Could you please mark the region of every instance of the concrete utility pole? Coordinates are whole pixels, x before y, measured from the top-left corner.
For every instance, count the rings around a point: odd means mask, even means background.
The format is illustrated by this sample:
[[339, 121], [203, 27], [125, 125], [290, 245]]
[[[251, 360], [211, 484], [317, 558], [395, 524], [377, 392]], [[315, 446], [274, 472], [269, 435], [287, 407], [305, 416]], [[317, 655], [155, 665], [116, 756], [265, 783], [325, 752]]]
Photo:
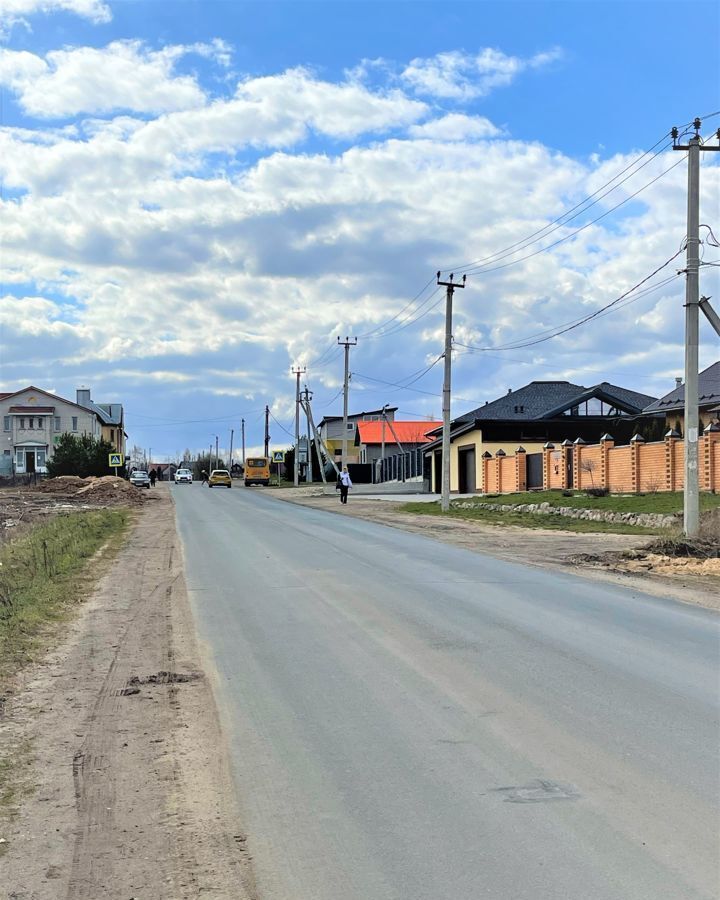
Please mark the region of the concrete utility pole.
[[296, 375], [296, 404], [295, 427], [295, 442], [294, 465], [294, 486], [299, 487], [299, 451], [300, 429], [300, 376], [308, 371], [306, 368], [299, 368], [292, 367], [292, 373]]
[[219, 468], [219, 438], [216, 434], [215, 441], [215, 462], [216, 460], [215, 469]]
[[463, 275], [462, 283], [454, 283], [452, 272], [449, 277], [449, 281], [440, 281], [441, 272], [437, 271], [437, 284], [446, 287], [446, 310], [445, 333], [444, 366], [443, 399], [442, 465], [442, 477], [441, 510], [446, 513], [449, 509], [450, 497], [450, 437], [451, 383], [452, 321], [452, 310], [453, 296], [455, 288], [464, 288], [467, 276]]
[[304, 392], [304, 409], [306, 417], [307, 447], [306, 475], [305, 482], [312, 483], [312, 465], [311, 442], [310, 411], [310, 404], [313, 394], [309, 390], [307, 385], [305, 385]]
[[678, 128], [672, 128], [673, 150], [686, 150], [688, 154], [688, 175], [685, 331], [684, 442], [684, 533], [690, 537], [697, 536], [699, 529], [698, 429], [699, 425], [698, 377], [699, 319], [700, 302], [699, 291], [700, 244], [699, 229], [699, 203], [700, 151], [720, 151], [720, 146], [704, 146], [700, 134], [701, 120], [697, 117], [692, 124], [695, 132], [686, 145], [678, 144]]
[[231, 429], [230, 436], [230, 440], [229, 463], [229, 469], [232, 474], [232, 465], [233, 449], [234, 429]]
[[345, 341], [342, 341], [338, 335], [337, 341], [339, 345], [344, 346], [344, 390], [343, 413], [343, 429], [341, 467], [347, 466], [347, 448], [348, 404], [349, 368], [349, 347], [357, 345], [357, 338], [350, 339], [346, 336]]
[[245, 421], [243, 417], [241, 420], [241, 434], [242, 454], [242, 458], [243, 470], [245, 466]]
[[269, 444], [270, 440], [269, 427], [269, 406], [266, 405], [265, 410], [265, 425], [264, 448], [264, 456], [267, 457], [269, 456]]
[[385, 433], [387, 417], [386, 412], [387, 408], [387, 404], [384, 404], [382, 410], [382, 424], [381, 447], [381, 477], [384, 471], [385, 451]]

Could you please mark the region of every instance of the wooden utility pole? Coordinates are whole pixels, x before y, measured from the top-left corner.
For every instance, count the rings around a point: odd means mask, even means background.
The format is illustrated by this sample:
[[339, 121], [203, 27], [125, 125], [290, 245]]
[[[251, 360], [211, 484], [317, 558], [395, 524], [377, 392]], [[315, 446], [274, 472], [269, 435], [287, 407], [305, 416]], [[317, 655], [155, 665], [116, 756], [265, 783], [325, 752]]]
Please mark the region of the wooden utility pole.
[[243, 470], [245, 467], [245, 421], [243, 417], [241, 420], [241, 432], [242, 454], [242, 458]]
[[232, 465], [233, 449], [234, 429], [231, 429], [230, 435], [229, 468], [230, 473], [232, 474]]
[[269, 427], [269, 406], [266, 405], [265, 410], [265, 425], [264, 448], [264, 456], [267, 457], [269, 456], [269, 444], [270, 440]]
[[347, 464], [347, 441], [348, 419], [348, 398], [349, 376], [349, 354], [350, 346], [357, 346], [357, 338], [350, 339], [346, 336], [345, 341], [342, 341], [338, 335], [337, 341], [339, 345], [344, 347], [344, 386], [343, 393], [344, 397], [343, 404], [343, 424], [342, 453], [341, 462], [343, 469]]
[[449, 277], [449, 281], [440, 281], [441, 272], [437, 271], [437, 284], [446, 287], [446, 310], [445, 333], [444, 366], [443, 401], [442, 463], [442, 479], [441, 510], [445, 512], [449, 511], [450, 493], [450, 443], [451, 379], [452, 325], [452, 308], [454, 289], [465, 287], [466, 276], [464, 274], [462, 283], [454, 283], [452, 272]]

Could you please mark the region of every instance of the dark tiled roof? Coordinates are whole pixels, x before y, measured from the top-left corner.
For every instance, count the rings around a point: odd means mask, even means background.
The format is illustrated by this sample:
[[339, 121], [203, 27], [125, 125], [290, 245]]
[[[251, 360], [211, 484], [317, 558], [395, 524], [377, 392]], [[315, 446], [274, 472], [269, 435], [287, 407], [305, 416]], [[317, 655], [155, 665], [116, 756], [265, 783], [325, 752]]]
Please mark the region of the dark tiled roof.
[[[702, 407], [712, 404], [717, 404], [720, 400], [720, 361], [712, 364], [706, 369], [699, 373], [699, 402]], [[684, 385], [678, 385], [675, 389], [660, 399], [653, 402], [646, 406], [643, 412], [662, 412], [680, 409], [684, 407]]]
[[455, 422], [466, 422], [476, 420], [488, 420], [523, 421], [546, 418], [558, 414], [576, 402], [581, 402], [593, 396], [601, 395], [611, 402], [615, 402], [632, 412], [639, 412], [655, 398], [604, 382], [589, 388], [564, 381], [534, 381], [529, 384], [458, 418]]

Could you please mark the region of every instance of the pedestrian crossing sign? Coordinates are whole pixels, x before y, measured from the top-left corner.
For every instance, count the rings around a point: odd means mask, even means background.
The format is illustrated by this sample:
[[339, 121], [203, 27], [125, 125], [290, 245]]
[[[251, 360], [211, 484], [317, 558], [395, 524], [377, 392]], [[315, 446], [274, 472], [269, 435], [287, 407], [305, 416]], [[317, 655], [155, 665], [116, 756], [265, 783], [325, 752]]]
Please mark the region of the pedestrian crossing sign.
[[123, 453], [109, 453], [109, 467], [122, 467], [123, 463]]
[[273, 463], [284, 463], [284, 451], [273, 451]]

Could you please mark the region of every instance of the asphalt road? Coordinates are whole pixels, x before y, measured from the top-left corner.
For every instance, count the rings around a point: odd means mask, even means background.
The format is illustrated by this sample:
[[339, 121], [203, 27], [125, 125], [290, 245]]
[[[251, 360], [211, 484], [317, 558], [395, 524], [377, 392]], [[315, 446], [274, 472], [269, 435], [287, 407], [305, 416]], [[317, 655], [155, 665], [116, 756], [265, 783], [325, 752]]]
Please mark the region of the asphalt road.
[[173, 487], [197, 627], [216, 669], [218, 703], [232, 749], [232, 763], [262, 900], [666, 900], [719, 897], [720, 732], [719, 713], [720, 633], [716, 614], [574, 576], [502, 562], [402, 531], [273, 500], [261, 489], [206, 489], [198, 485]]

